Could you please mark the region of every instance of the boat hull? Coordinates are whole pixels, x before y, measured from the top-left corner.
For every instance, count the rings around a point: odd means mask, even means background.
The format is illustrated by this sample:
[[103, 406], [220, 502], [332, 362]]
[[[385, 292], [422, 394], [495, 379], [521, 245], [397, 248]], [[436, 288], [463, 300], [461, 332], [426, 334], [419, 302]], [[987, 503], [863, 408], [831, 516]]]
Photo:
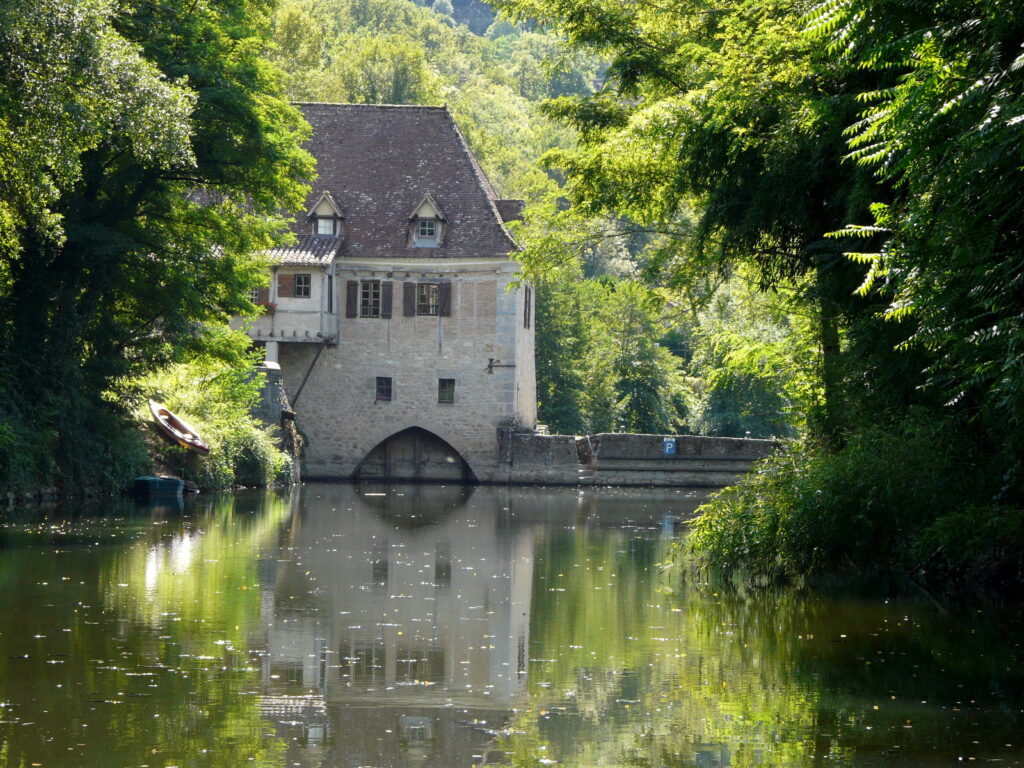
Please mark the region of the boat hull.
[[211, 450], [194, 429], [184, 420], [174, 414], [162, 405], [153, 400], [149, 400], [150, 409], [160, 433], [166, 439], [192, 452], [202, 455], [208, 454]]

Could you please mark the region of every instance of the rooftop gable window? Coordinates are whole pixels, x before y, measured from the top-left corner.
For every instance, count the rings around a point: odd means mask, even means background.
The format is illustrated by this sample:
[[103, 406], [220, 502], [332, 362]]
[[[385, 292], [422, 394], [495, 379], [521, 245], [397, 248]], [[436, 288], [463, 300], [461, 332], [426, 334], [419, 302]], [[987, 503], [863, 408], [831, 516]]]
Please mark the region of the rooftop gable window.
[[444, 227], [448, 223], [437, 202], [428, 194], [423, 199], [410, 216], [410, 244], [414, 247], [438, 247], [442, 244]]
[[307, 221], [311, 222], [311, 233], [316, 236], [327, 237], [336, 237], [341, 235], [341, 226], [344, 216], [340, 208], [329, 191], [324, 191], [316, 202], [307, 213]]

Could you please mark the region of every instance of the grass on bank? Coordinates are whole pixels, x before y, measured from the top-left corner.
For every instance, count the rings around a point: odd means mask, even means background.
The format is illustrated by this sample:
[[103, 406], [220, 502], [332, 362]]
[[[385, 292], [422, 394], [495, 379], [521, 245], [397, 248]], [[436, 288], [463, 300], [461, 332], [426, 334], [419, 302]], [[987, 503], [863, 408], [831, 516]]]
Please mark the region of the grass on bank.
[[899, 573], [940, 586], [962, 583], [1020, 584], [1024, 575], [1024, 511], [1006, 491], [1000, 465], [991, 452], [951, 426], [910, 419], [899, 428], [870, 427], [850, 436], [842, 448], [834, 451], [808, 442], [791, 442], [764, 463], [743, 482], [723, 490], [700, 509], [687, 544], [688, 553], [715, 570], [743, 574], [755, 580], [790, 579], [844, 571]]

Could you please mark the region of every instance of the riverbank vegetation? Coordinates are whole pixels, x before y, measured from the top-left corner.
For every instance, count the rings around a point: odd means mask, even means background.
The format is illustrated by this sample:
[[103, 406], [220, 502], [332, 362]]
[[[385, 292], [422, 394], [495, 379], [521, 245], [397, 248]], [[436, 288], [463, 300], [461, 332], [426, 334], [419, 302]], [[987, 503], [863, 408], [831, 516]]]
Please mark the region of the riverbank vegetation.
[[[747, 0], [716, 9], [683, 1], [670, 7], [583, 0], [501, 0], [496, 4], [515, 23], [540, 25], [563, 37], [572, 51], [587, 52], [608, 62], [600, 90], [547, 101], [545, 113], [576, 129], [577, 144], [547, 153], [544, 165], [564, 176], [571, 207], [560, 216], [578, 221], [613, 220], [627, 235], [652, 237], [638, 264], [647, 283], [713, 305], [715, 292], [694, 296], [700, 275], [713, 275], [725, 285], [745, 275], [767, 299], [786, 305], [787, 343], [801, 350], [788, 362], [778, 390], [803, 407], [800, 439], [744, 485], [725, 492], [703, 509], [692, 544], [714, 564], [783, 576], [849, 567], [905, 570], [937, 582], [983, 575], [1020, 583], [1019, 520], [1024, 499], [1021, 340], [1024, 336], [1024, 263], [1020, 249], [1024, 65], [1019, 46], [1024, 7], [988, 1], [891, 4], [870, 0]], [[548, 267], [550, 251], [531, 252], [535, 270]], [[727, 328], [707, 339], [710, 347], [729, 343]]]
[[134, 414], [147, 431], [146, 449], [157, 467], [202, 489], [222, 489], [237, 486], [253, 487], [290, 482], [293, 458], [280, 449], [272, 430], [252, 416], [252, 410], [259, 402], [264, 377], [255, 371], [261, 356], [251, 350], [248, 337], [222, 330], [210, 333], [209, 345], [217, 347], [217, 354], [193, 355], [131, 383], [140, 398], [153, 397], [186, 420], [198, 431], [210, 448], [210, 454], [201, 457], [157, 436], [148, 407], [141, 405]]
[[0, 3], [0, 321], [0, 390], [5, 408], [0, 430], [0, 488], [15, 494], [50, 488], [65, 493], [117, 490], [144, 462], [132, 414], [146, 396], [137, 382], [177, 362], [222, 352], [213, 340], [232, 314], [251, 314], [248, 289], [265, 279], [265, 262], [258, 254], [281, 239], [284, 211], [301, 205], [313, 170], [311, 157], [299, 147], [308, 127], [279, 90], [279, 74], [264, 58], [273, 4], [259, 0], [231, 2], [159, 0], [115, 5], [101, 0], [46, 1], [30, 7], [5, 0]]

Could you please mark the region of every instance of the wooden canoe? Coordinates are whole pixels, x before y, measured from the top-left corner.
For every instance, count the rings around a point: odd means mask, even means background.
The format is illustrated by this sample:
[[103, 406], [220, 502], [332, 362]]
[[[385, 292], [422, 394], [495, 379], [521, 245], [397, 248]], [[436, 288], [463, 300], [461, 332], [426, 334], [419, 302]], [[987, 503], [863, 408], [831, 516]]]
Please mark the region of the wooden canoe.
[[193, 428], [185, 421], [171, 412], [159, 403], [149, 399], [149, 406], [160, 432], [164, 437], [186, 449], [202, 455], [208, 454], [210, 449]]

